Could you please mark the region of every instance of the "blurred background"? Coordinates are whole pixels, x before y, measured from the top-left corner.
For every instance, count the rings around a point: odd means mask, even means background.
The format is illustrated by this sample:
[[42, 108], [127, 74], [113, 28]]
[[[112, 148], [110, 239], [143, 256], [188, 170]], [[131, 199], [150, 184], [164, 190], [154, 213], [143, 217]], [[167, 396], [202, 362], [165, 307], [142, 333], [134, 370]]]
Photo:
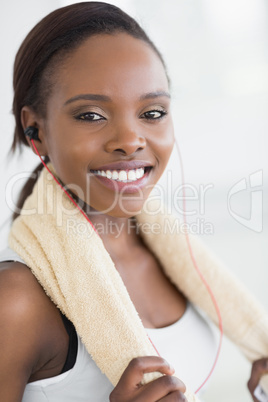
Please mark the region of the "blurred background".
[[[171, 82], [175, 130], [182, 157], [187, 187], [187, 218], [189, 231], [199, 236], [226, 264], [268, 309], [268, 156], [268, 2], [263, 0], [122, 0], [111, 0], [110, 3], [117, 5], [137, 19], [158, 47], [165, 58]], [[45, 0], [9, 0], [1, 3], [0, 10], [1, 57], [0, 96], [1, 135], [0, 162], [1, 215], [0, 222], [0, 250], [6, 247], [11, 213], [9, 205], [14, 201], [26, 177], [38, 163], [37, 158], [27, 149], [21, 156], [7, 157], [12, 140], [14, 124], [12, 113], [12, 71], [15, 54], [21, 42], [30, 29], [45, 15], [56, 8], [70, 4], [75, 1]], [[219, 361], [204, 398], [205, 402], [247, 402], [252, 401], [245, 387], [250, 373], [250, 366], [232, 344], [225, 339]], [[161, 180], [161, 184], [166, 190], [166, 197], [172, 197], [176, 189], [180, 192], [182, 182], [179, 156], [175, 149], [166, 172]], [[10, 183], [19, 172], [21, 178], [11, 188]], [[181, 216], [181, 204], [174, 210]]]

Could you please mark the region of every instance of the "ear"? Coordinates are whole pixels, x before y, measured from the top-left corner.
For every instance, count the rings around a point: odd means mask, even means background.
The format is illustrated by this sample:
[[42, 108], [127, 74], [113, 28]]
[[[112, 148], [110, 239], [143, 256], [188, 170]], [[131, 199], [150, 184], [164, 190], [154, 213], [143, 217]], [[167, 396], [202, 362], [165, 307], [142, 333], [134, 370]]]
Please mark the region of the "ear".
[[[31, 107], [27, 106], [24, 106], [21, 111], [21, 123], [24, 131], [27, 127], [31, 126], [36, 127], [38, 130], [38, 136], [40, 140], [40, 143], [39, 141], [35, 141], [35, 145], [37, 149], [41, 156], [47, 156], [48, 152], [46, 142], [44, 124], [44, 120], [33, 111]], [[36, 153], [31, 141], [29, 137], [26, 137], [26, 139], [33, 152]]]

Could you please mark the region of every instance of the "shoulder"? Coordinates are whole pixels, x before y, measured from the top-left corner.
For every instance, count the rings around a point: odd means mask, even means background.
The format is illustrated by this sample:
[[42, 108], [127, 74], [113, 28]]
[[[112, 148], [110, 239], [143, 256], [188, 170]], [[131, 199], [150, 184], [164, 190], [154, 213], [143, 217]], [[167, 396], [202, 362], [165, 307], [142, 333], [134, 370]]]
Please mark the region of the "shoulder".
[[58, 310], [47, 295], [29, 268], [25, 265], [19, 262], [2, 262], [0, 265], [0, 320], [4, 318], [10, 322], [14, 321], [19, 325], [22, 321], [25, 327], [29, 324], [36, 324], [36, 330], [38, 330], [42, 323], [47, 323], [47, 320], [53, 320], [56, 316], [57, 320], [60, 316]]
[[0, 286], [4, 285], [2, 284], [7, 284], [11, 286], [12, 289], [15, 286], [24, 285], [29, 286], [33, 285], [36, 280], [31, 272], [31, 271], [26, 265], [19, 262], [1, 262], [0, 265]]
[[27, 312], [27, 316], [30, 318], [36, 314], [37, 314], [39, 309], [42, 304], [49, 304], [46, 295], [35, 277], [27, 266], [18, 262], [2, 262], [0, 265], [0, 308], [1, 310], [5, 309], [6, 313], [10, 313], [12, 317], [15, 313], [17, 319], [22, 316]]
[[11, 401], [21, 401], [25, 387], [31, 376], [53, 358], [58, 345], [55, 341], [55, 336], [60, 332], [56, 329], [61, 325], [58, 311], [46, 295], [28, 267], [23, 264], [16, 262], [2, 262], [0, 265], [0, 342], [1, 348], [0, 371], [0, 400]]
[[28, 267], [22, 263], [14, 262], [0, 263], [0, 327], [2, 328], [0, 332], [0, 342], [6, 351], [5, 355], [15, 365], [22, 365], [21, 369], [30, 375], [35, 366], [37, 366], [44, 351], [54, 353], [53, 346], [54, 327], [56, 328], [62, 325], [58, 310], [48, 297]]

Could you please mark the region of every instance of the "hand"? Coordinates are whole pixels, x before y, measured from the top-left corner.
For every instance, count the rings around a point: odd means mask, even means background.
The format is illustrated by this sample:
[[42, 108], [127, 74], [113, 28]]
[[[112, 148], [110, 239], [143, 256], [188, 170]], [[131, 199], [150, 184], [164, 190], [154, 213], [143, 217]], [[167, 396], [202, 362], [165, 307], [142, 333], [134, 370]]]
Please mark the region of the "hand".
[[254, 391], [259, 383], [260, 380], [263, 375], [268, 373], [268, 358], [262, 358], [262, 359], [255, 361], [252, 366], [251, 376], [248, 382], [248, 388], [252, 396], [254, 402], [258, 402], [258, 400], [254, 395]]
[[[164, 359], [156, 356], [145, 356], [132, 359], [131, 361], [123, 373], [118, 383], [110, 395], [110, 402], [173, 402], [187, 402], [186, 398], [183, 393], [185, 392], [186, 388], [182, 381], [175, 377], [172, 377], [174, 370]], [[154, 372], [155, 370], [165, 375], [147, 384], [143, 385], [141, 383], [144, 373]]]

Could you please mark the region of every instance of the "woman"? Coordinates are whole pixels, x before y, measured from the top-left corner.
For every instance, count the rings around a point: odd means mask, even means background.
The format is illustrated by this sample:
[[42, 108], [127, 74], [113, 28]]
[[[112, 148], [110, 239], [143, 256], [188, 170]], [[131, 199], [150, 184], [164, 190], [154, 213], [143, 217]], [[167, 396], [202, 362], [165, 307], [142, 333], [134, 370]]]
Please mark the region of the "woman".
[[[33, 28], [19, 49], [14, 66], [14, 98], [13, 109], [16, 121], [13, 150], [23, 144], [32, 147], [34, 152], [42, 155], [59, 182], [79, 205], [86, 219], [90, 219], [117, 271], [105, 271], [108, 277], [119, 274], [127, 290], [122, 289], [122, 304], [130, 297], [142, 323], [166, 358], [172, 359], [183, 380], [194, 388], [200, 385], [213, 362], [215, 351], [213, 334], [208, 324], [188, 302], [186, 297], [164, 272], [160, 261], [147, 245], [137, 229], [138, 225], [133, 217], [139, 213], [165, 168], [174, 144], [174, 137], [170, 106], [169, 82], [162, 57], [154, 45], [136, 22], [116, 7], [104, 3], [86, 2], [55, 10]], [[114, 359], [103, 375], [99, 368], [106, 367], [111, 351], [104, 348], [108, 343], [110, 349], [119, 345], [112, 341], [116, 331], [123, 334], [123, 328], [113, 326], [112, 298], [98, 299], [97, 291], [93, 307], [78, 297], [84, 292], [83, 281], [87, 282], [90, 270], [80, 273], [80, 265], [93, 262], [80, 259], [84, 248], [101, 247], [91, 231], [86, 243], [81, 215], [68, 215], [70, 207], [64, 194], [62, 201], [57, 198], [62, 192], [50, 176], [44, 177], [45, 168], [40, 164], [22, 191], [18, 205], [24, 211], [13, 225], [10, 240], [11, 247], [1, 259], [0, 298], [1, 335], [0, 400], [13, 402], [52, 401], [184, 401], [185, 385], [174, 375], [174, 369], [161, 357], [139, 354], [128, 364], [116, 369]], [[92, 359], [80, 337], [88, 344], [84, 335], [87, 330], [90, 338], [98, 326], [104, 326], [97, 332], [107, 343], [100, 342], [100, 347]], [[254, 364], [249, 386], [252, 395], [263, 373], [267, 372], [267, 359], [263, 359]], [[85, 329], [83, 320], [87, 318], [87, 309], [98, 310], [98, 318], [108, 310], [106, 320], [89, 320]], [[156, 329], [166, 329], [170, 340], [163, 347]], [[165, 374], [148, 383], [143, 383], [144, 372]], [[186, 315], [191, 324], [185, 338], [179, 335]], [[183, 359], [183, 351], [194, 347], [198, 349], [198, 366], [187, 351]], [[122, 370], [119, 381], [108, 381], [108, 373]], [[89, 282], [85, 290], [95, 291], [98, 278], [92, 276], [93, 286]], [[52, 277], [43, 277], [38, 270], [40, 264], [42, 272], [52, 268]], [[25, 214], [31, 205], [36, 208], [35, 213]], [[190, 333], [200, 334], [191, 344]], [[92, 260], [100, 255], [92, 249]], [[61, 284], [54, 293], [53, 287], [57, 281]], [[70, 269], [71, 281], [65, 279]], [[62, 210], [67, 217], [61, 221]], [[55, 193], [50, 199], [51, 188]], [[40, 187], [43, 179], [46, 186]]]

